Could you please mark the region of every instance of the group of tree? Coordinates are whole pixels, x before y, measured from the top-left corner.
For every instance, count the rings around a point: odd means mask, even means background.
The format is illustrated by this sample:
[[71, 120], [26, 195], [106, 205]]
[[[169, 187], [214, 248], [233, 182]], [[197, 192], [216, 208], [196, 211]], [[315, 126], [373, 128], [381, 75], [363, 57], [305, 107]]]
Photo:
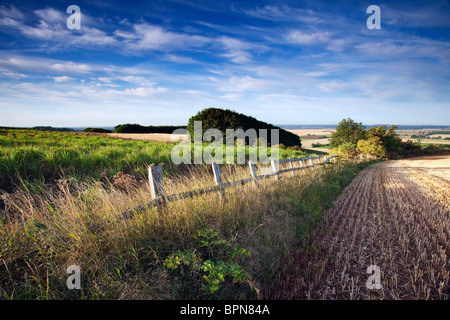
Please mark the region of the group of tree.
[[425, 154], [436, 154], [448, 151], [448, 148], [431, 145], [423, 149], [421, 145], [410, 140], [403, 142], [396, 132], [397, 126], [386, 127], [388, 126], [375, 126], [368, 129], [361, 123], [358, 123], [351, 119], [347, 118], [342, 120], [336, 127], [336, 131], [331, 134], [330, 143], [331, 152], [346, 158], [351, 158], [360, 155], [381, 158], [387, 158], [392, 159], [404, 156], [415, 156]]
[[[256, 118], [239, 113], [228, 109], [212, 108], [206, 108], [196, 114], [189, 119], [187, 127], [187, 131], [189, 132], [191, 139], [194, 139], [194, 121], [201, 121], [202, 127], [202, 138], [206, 130], [211, 129], [216, 129], [220, 131], [226, 144], [226, 129], [242, 129], [245, 133], [250, 129], [254, 129], [256, 132], [257, 139], [264, 139], [270, 145], [278, 144], [287, 147], [301, 147], [301, 141], [299, 136], [273, 125], [256, 119]], [[273, 138], [271, 134], [272, 129], [277, 129], [279, 134], [279, 139], [272, 142]], [[249, 140], [246, 140], [246, 144], [248, 144]]]
[[11, 130], [15, 129], [20, 130], [33, 130], [42, 131], [61, 132], [75, 132], [76, 130], [72, 128], [59, 127], [45, 126], [24, 127], [11, 127], [1, 126], [0, 129], [6, 129]]
[[96, 128], [88, 127], [83, 130], [83, 132], [96, 133], [112, 133], [112, 131], [107, 129], [101, 128]]
[[137, 124], [120, 124], [116, 126], [115, 125], [113, 133], [168, 133], [172, 134], [175, 130], [180, 129], [186, 129], [186, 127], [184, 126], [167, 126], [169, 125], [163, 126], [144, 126]]

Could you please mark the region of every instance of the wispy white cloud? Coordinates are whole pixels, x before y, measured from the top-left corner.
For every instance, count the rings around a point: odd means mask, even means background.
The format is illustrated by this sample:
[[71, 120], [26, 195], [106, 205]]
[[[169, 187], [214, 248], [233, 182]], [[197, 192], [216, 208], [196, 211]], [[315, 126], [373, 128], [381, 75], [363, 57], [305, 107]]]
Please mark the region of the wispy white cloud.
[[322, 23], [326, 21], [327, 19], [326, 15], [318, 12], [311, 9], [295, 8], [287, 5], [278, 5], [273, 4], [269, 5], [266, 5], [262, 7], [257, 7], [253, 9], [245, 9], [241, 10], [248, 16], [273, 21], [288, 21], [286, 22], [298, 21], [303, 22], [307, 24], [314, 25]]
[[57, 83], [61, 83], [70, 81], [72, 78], [68, 76], [60, 76], [56, 77], [53, 77], [54, 81]]
[[91, 71], [91, 67], [89, 65], [85, 64], [80, 64], [69, 61], [70, 62], [60, 63], [56, 63], [51, 65], [50, 68], [51, 69], [56, 71], [66, 73], [64, 72], [77, 73], [87, 73]]
[[286, 40], [292, 43], [309, 45], [320, 44], [328, 42], [330, 38], [330, 33], [328, 32], [319, 32], [311, 33], [305, 32], [298, 30], [294, 30], [292, 31], [291, 31], [285, 36]]
[[22, 73], [12, 72], [2, 72], [3, 77], [5, 77], [9, 79], [13, 79], [17, 80], [20, 79], [25, 78], [28, 76]]

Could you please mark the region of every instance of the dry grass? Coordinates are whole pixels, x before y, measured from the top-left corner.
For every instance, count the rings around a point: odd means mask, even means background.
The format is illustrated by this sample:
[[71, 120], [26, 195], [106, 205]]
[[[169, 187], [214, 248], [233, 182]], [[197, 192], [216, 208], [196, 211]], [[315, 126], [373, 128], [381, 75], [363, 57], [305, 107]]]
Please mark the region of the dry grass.
[[[449, 260], [450, 254], [450, 185], [447, 181], [427, 173], [437, 168], [446, 176], [450, 175], [449, 156], [380, 163], [365, 169], [342, 194], [333, 208], [326, 213], [325, 218], [319, 229], [314, 232], [305, 248], [296, 253], [294, 267], [287, 272], [291, 276], [283, 281], [283, 287], [295, 287], [295, 292], [285, 290], [286, 294], [281, 298], [310, 299], [446, 299], [448, 295], [450, 272]], [[366, 269], [371, 265], [377, 265], [381, 271], [381, 290], [370, 290], [365, 285], [370, 275]]]
[[[61, 178], [56, 185], [49, 185], [36, 191], [28, 189], [26, 184], [13, 194], [2, 193], [5, 207], [0, 214], [0, 296], [5, 299], [199, 299], [211, 297], [201, 292], [202, 277], [182, 280], [163, 266], [164, 259], [178, 250], [201, 250], [194, 237], [199, 230], [211, 229], [218, 232], [221, 238], [238, 247], [247, 249], [252, 256], [238, 261], [259, 287], [261, 297], [270, 297], [276, 288], [273, 280], [278, 277], [280, 268], [316, 222], [324, 208], [329, 206], [344, 185], [348, 184], [360, 168], [355, 165], [338, 165], [298, 171], [295, 178], [283, 179], [291, 174], [283, 174], [279, 181], [270, 178], [260, 181], [258, 189], [252, 183], [226, 190], [225, 199], [221, 193], [212, 193], [200, 197], [168, 203], [165, 207], [149, 208], [129, 219], [123, 219], [122, 212], [151, 200], [148, 183], [138, 182], [126, 174], [118, 174], [112, 182], [82, 181]], [[164, 178], [167, 195], [213, 185], [211, 167], [193, 166], [179, 173]], [[66, 268], [75, 264], [82, 269], [82, 290], [68, 290]], [[220, 166], [224, 181], [236, 180], [250, 175], [246, 166]], [[225, 298], [240, 299], [247, 297], [248, 292], [230, 284], [224, 292]]]

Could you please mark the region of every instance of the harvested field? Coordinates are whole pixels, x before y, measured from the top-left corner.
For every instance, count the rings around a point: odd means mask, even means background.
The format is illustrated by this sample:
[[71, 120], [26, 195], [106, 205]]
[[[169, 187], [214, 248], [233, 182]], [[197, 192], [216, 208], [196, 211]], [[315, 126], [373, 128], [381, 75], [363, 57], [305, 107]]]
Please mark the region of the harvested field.
[[[283, 299], [343, 299], [448, 299], [450, 268], [450, 186], [448, 180], [450, 173], [450, 157], [436, 157], [384, 162], [373, 165], [360, 173], [337, 200], [334, 207], [327, 212], [321, 224], [308, 241], [307, 245], [294, 256], [293, 270], [287, 272], [290, 276], [282, 285], [286, 287], [284, 292], [291, 292]], [[370, 265], [378, 267], [380, 289], [373, 288], [375, 273], [367, 269]], [[440, 176], [436, 176], [432, 172], [438, 172]]]
[[326, 135], [331, 137], [331, 133], [335, 131], [334, 129], [327, 129], [303, 129], [287, 130], [301, 137], [302, 148], [305, 148], [311, 150], [325, 152], [329, 152], [329, 148], [315, 148], [311, 146], [314, 144], [319, 143], [326, 146], [330, 142], [329, 138], [319, 138], [322, 136]]
[[329, 129], [327, 128], [323, 128], [321, 129], [292, 129], [286, 130], [303, 137], [308, 135], [308, 134], [316, 136], [331, 135], [331, 133], [337, 131], [333, 128]]

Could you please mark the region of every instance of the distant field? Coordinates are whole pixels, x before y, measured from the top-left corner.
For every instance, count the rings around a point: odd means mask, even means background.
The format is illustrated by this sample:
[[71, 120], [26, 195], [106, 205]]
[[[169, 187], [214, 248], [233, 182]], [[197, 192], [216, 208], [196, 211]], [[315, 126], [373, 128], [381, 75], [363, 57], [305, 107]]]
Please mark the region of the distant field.
[[[302, 137], [302, 148], [304, 148], [313, 151], [320, 151], [329, 152], [330, 150], [325, 147], [319, 147], [313, 148], [312, 145], [318, 143], [325, 145], [329, 144], [329, 138], [315, 139], [310, 139], [309, 137], [313, 138], [317, 138], [317, 136], [325, 136], [323, 135], [331, 136], [331, 133], [335, 131], [335, 129], [323, 128], [321, 129], [301, 129], [287, 130]], [[449, 138], [450, 134], [442, 133], [443, 134], [438, 133], [436, 134], [432, 134], [420, 139], [420, 143], [424, 145], [433, 144], [443, 144], [450, 145], [450, 140], [445, 140], [445, 138]], [[409, 130], [396, 130], [396, 131], [400, 138], [404, 141], [412, 140], [413, 141], [418, 142], [418, 138], [413, 138], [410, 136], [416, 135], [425, 134], [436, 131], [441, 131], [432, 128], [431, 129]], [[441, 139], [436, 139], [437, 137], [441, 137]]]
[[[306, 139], [301, 139], [302, 144], [302, 148], [315, 151], [322, 152], [329, 152], [329, 149], [324, 147], [314, 148], [313, 149], [312, 144], [321, 143], [319, 144], [326, 145], [330, 143], [328, 138], [317, 139], [316, 136], [325, 136], [323, 135], [331, 136], [331, 133], [336, 130], [331, 129], [327, 129], [303, 129], [287, 130]], [[309, 139], [308, 136], [309, 135], [316, 139]]]
[[331, 135], [332, 132], [336, 132], [335, 131], [334, 129], [322, 128], [324, 129], [299, 129], [287, 130], [302, 137], [305, 136], [309, 135], [316, 136]]
[[127, 139], [134, 140], [141, 140], [159, 142], [177, 142], [183, 140], [187, 138], [187, 135], [183, 134], [176, 134], [154, 133], [143, 134], [137, 133], [109, 133], [108, 136], [115, 138]]

